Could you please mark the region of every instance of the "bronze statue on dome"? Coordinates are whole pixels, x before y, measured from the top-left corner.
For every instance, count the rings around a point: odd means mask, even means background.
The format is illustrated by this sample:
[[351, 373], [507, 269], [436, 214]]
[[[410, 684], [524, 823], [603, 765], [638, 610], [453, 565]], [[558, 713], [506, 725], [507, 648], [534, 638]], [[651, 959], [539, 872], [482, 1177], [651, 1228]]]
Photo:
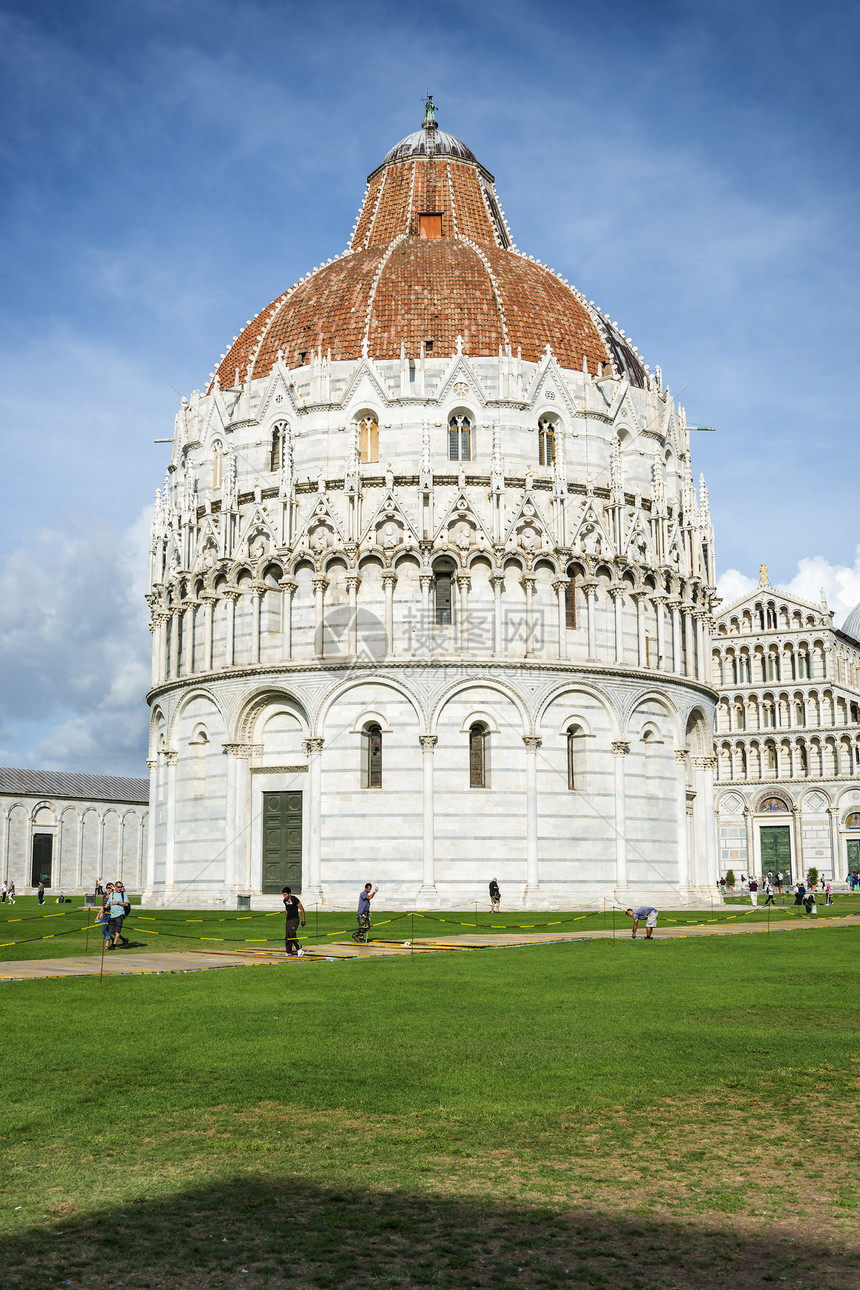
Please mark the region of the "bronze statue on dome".
[[423, 124], [426, 129], [429, 126], [436, 126], [436, 106], [433, 100], [432, 95], [428, 94], [425, 103], [425, 115]]

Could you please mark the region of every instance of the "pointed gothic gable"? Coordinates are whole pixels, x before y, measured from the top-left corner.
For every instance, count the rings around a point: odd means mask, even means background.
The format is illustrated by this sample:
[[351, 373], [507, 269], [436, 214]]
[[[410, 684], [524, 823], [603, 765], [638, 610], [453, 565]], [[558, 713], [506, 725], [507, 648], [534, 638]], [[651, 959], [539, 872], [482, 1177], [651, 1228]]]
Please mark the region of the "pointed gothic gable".
[[[448, 368], [440, 380], [435, 396], [437, 402], [442, 403], [453, 397], [466, 399], [475, 398], [482, 407], [487, 405], [487, 395], [483, 383], [471, 364], [467, 355], [459, 353], [452, 356]], [[454, 386], [463, 382], [469, 386], [469, 393], [462, 394], [459, 390], [455, 390]]]
[[236, 553], [238, 557], [247, 556], [252, 559], [258, 559], [273, 550], [277, 543], [271, 520], [263, 504], [258, 500], [244, 525], [240, 535]]
[[521, 550], [534, 555], [551, 552], [555, 544], [553, 536], [543, 516], [537, 499], [530, 489], [525, 494], [521, 503], [507, 529], [505, 540], [506, 545], [516, 544]]
[[637, 513], [630, 527], [625, 543], [624, 552], [627, 559], [643, 564], [656, 564], [656, 559], [650, 534], [642, 518], [641, 513]]
[[721, 608], [714, 619], [717, 623], [748, 608], [752, 610], [757, 602], [774, 601], [799, 610], [806, 616], [810, 614], [816, 615], [816, 627], [832, 626], [832, 613], [819, 603], [809, 602], [793, 593], [774, 587], [769, 584], [760, 584], [734, 601]]
[[309, 496], [309, 510], [304, 523], [299, 530], [296, 545], [305, 547], [313, 553], [322, 554], [330, 545], [343, 544], [347, 541], [341, 524], [333, 512], [326, 494], [316, 493]]
[[433, 542], [445, 541], [447, 545], [457, 547], [464, 553], [474, 545], [492, 547], [492, 539], [484, 522], [475, 510], [464, 490], [458, 488], [454, 501], [436, 530]]
[[580, 553], [610, 559], [615, 553], [614, 546], [593, 498], [589, 497], [575, 526], [570, 542], [571, 548]]
[[386, 405], [392, 401], [392, 392], [372, 358], [365, 356], [358, 360], [347, 382], [340, 401], [340, 407], [346, 407], [353, 404], [357, 407], [363, 400], [372, 403], [376, 401]]
[[565, 411], [571, 419], [577, 415], [579, 409], [565, 379], [564, 374], [551, 350], [543, 356], [526, 395], [527, 402], [533, 407], [545, 401], [548, 405], [546, 411]]
[[210, 512], [203, 516], [199, 527], [197, 544], [192, 566], [193, 572], [198, 572], [204, 569], [211, 568], [223, 555], [223, 546], [220, 526]]
[[280, 359], [273, 368], [270, 374], [258, 408], [257, 419], [261, 423], [270, 415], [286, 419], [296, 416], [298, 409], [295, 388], [290, 380], [288, 370]]
[[413, 522], [400, 505], [392, 491], [387, 491], [385, 498], [366, 527], [361, 538], [361, 546], [370, 544], [388, 551], [400, 546], [417, 548], [420, 544], [420, 538]]

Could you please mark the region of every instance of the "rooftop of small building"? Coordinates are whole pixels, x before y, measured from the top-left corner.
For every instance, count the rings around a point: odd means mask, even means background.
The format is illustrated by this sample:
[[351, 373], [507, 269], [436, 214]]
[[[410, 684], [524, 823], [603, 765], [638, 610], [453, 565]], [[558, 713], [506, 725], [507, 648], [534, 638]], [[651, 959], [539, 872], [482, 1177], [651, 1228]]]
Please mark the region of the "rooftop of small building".
[[49, 771], [20, 768], [0, 767], [0, 794], [38, 797], [115, 802], [130, 804], [149, 804], [149, 780], [145, 778], [122, 777]]

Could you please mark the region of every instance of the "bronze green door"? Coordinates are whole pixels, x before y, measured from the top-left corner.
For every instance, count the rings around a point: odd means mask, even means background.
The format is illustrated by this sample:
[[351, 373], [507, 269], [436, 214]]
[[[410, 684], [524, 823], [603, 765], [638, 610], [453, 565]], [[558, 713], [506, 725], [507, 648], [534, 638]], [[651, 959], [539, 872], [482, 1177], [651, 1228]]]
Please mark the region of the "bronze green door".
[[266, 894], [280, 894], [285, 886], [289, 886], [295, 894], [302, 891], [302, 793], [298, 791], [285, 792], [264, 792], [263, 797], [263, 843], [262, 892]]
[[860, 871], [860, 839], [847, 839], [847, 858], [848, 872], [853, 873]]
[[776, 873], [781, 870], [784, 874], [791, 875], [791, 858], [790, 827], [786, 826], [760, 827], [761, 857], [761, 867], [763, 873]]

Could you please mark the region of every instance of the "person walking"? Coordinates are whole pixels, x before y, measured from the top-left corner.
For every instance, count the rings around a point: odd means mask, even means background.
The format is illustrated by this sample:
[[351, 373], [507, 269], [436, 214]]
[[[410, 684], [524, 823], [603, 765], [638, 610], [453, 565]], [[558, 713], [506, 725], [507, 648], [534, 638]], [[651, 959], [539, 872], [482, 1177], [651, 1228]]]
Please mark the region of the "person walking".
[[103, 895], [101, 908], [96, 916], [95, 922], [101, 922], [102, 926], [102, 931], [105, 942], [108, 943], [110, 938], [109, 927], [109, 898], [113, 892], [113, 884], [109, 882]]
[[[122, 924], [130, 909], [130, 904], [120, 883], [115, 883], [109, 897], [106, 897], [109, 920], [108, 926], [109, 934], [107, 949], [111, 950], [117, 948], [120, 942], [124, 948], [129, 945], [129, 940], [122, 936]], [[109, 938], [113, 938], [111, 943]]]
[[300, 918], [303, 929], [306, 924], [306, 917], [304, 908], [298, 897], [293, 895], [290, 887], [285, 887], [282, 892], [286, 918], [285, 925], [285, 956], [290, 957], [296, 956], [300, 957], [305, 954], [296, 936]]
[[637, 927], [640, 920], [646, 920], [646, 939], [652, 939], [653, 930], [656, 926], [659, 911], [655, 908], [650, 906], [643, 905], [634, 909], [629, 908], [625, 911], [627, 915], [633, 918], [633, 925], [632, 936], [635, 940], [637, 933]]
[[755, 877], [751, 875], [749, 878], [748, 887], [751, 900], [751, 906], [756, 909], [758, 900], [758, 883]]
[[765, 908], [769, 905], [775, 905], [773, 883], [768, 879], [765, 885], [765, 890], [767, 897], [765, 904]]
[[37, 894], [38, 898], [38, 902], [40, 906], [44, 905], [45, 901], [45, 887], [44, 883], [40, 881], [38, 888]]
[[8, 894], [8, 884], [5, 878], [0, 887], [0, 903], [6, 903]]
[[501, 895], [499, 885], [495, 877], [489, 882], [489, 893], [491, 904], [491, 913], [500, 912], [500, 903]]
[[353, 940], [359, 943], [368, 943], [371, 920], [371, 902], [377, 893], [378, 888], [372, 889], [372, 884], [367, 882], [359, 895], [357, 911], [358, 929], [353, 935]]
[[832, 906], [834, 903], [832, 895], [832, 884], [828, 881], [825, 887], [825, 895], [826, 899], [825, 902], [826, 906]]
[[795, 891], [795, 906], [802, 906], [806, 894], [806, 888], [802, 882], [798, 882]]
[[782, 888], [784, 877], [783, 872], [779, 871], [777, 875], [777, 882], [778, 892], [781, 896], [782, 892]]
[[15, 885], [14, 880], [11, 880], [9, 885], [8, 896], [8, 903], [12, 905], [16, 904], [15, 895]]

